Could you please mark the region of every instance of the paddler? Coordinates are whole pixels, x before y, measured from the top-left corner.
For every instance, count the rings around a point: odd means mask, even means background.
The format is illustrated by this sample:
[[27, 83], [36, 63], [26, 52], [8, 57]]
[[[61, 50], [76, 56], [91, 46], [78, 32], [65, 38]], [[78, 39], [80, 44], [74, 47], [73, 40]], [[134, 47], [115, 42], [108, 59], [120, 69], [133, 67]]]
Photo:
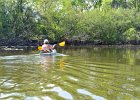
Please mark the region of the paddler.
[[49, 53], [53, 51], [56, 44], [53, 45], [49, 44], [49, 42], [47, 38], [46, 40], [45, 38], [44, 43], [42, 46], [42, 52]]

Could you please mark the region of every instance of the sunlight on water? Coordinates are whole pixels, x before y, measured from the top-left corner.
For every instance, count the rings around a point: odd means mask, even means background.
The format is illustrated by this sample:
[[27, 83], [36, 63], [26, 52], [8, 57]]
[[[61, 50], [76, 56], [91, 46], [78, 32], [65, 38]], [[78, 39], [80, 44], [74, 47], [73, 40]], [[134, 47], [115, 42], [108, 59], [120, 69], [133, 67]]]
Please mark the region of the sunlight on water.
[[62, 54], [50, 56], [46, 56], [42, 55], [29, 53], [23, 54], [21, 52], [13, 55], [9, 53], [4, 55], [3, 56], [3, 52], [0, 57], [0, 99], [5, 100], [138, 100], [140, 97], [140, 50], [136, 49], [108, 48], [65, 48], [65, 50], [59, 50]]
[[91, 97], [92, 99], [99, 100], [105, 100], [103, 97], [97, 96], [83, 89], [77, 89], [78, 93], [85, 95], [87, 95]]

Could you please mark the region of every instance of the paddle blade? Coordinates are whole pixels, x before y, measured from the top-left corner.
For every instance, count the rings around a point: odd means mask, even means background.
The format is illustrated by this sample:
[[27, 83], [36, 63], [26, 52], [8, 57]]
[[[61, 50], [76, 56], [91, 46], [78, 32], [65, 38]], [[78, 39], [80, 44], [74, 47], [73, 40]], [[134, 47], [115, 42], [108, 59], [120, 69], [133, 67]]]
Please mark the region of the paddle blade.
[[42, 50], [42, 46], [38, 46], [38, 50]]
[[65, 46], [65, 41], [61, 42], [60, 41], [59, 46]]

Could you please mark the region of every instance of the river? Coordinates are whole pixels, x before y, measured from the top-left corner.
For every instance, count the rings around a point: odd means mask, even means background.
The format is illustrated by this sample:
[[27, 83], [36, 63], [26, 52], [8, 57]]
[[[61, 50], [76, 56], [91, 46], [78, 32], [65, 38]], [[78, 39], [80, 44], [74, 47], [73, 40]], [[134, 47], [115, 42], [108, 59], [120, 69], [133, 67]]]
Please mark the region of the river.
[[3, 100], [139, 100], [140, 98], [140, 49], [136, 48], [118, 48], [113, 47], [109, 48], [93, 47], [70, 47], [68, 48], [64, 48], [57, 51], [62, 55], [48, 56], [40, 56], [38, 51], [31, 50], [29, 51], [6, 51], [0, 52], [0, 99]]

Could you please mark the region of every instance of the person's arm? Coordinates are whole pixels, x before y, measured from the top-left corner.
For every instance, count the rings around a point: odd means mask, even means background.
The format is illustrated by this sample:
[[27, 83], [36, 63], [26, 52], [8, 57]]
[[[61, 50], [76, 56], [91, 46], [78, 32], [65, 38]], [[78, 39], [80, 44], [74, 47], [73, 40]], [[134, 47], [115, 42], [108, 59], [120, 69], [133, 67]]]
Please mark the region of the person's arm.
[[55, 43], [52, 47], [54, 49], [56, 45]]

